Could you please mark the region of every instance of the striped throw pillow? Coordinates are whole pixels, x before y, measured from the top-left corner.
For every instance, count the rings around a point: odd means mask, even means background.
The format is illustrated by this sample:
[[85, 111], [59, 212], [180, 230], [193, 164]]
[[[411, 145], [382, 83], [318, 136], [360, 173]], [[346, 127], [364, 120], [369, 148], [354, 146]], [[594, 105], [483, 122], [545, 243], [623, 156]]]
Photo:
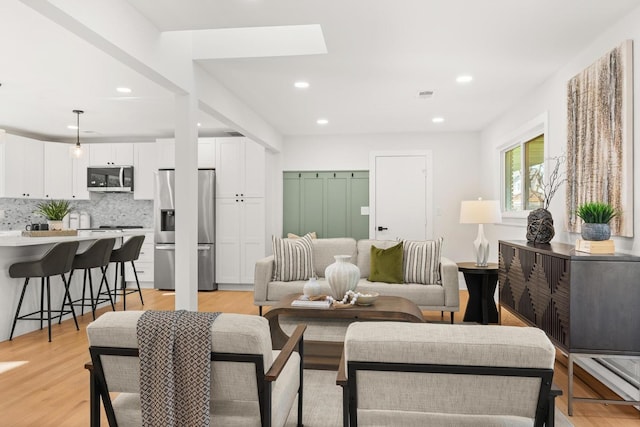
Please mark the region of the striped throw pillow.
[[403, 256], [404, 268], [404, 283], [430, 284], [441, 284], [440, 271], [440, 266], [441, 250], [443, 239], [442, 237], [433, 241], [411, 241], [405, 240], [403, 243], [404, 252]]
[[272, 238], [274, 258], [275, 263], [273, 281], [287, 281], [306, 280], [315, 275], [313, 259], [313, 253], [311, 236], [308, 234], [298, 239], [284, 239], [274, 236]]

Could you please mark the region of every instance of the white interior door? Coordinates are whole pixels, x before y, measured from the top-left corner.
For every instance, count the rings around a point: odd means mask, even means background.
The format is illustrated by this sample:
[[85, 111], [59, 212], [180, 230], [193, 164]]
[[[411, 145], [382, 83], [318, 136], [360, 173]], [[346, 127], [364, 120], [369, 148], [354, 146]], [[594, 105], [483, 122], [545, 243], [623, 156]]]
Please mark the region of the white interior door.
[[413, 240], [424, 240], [432, 237], [431, 180], [431, 156], [429, 152], [411, 153], [372, 153], [371, 160], [372, 181], [370, 197], [371, 201], [370, 214], [370, 237], [382, 240], [408, 239]]

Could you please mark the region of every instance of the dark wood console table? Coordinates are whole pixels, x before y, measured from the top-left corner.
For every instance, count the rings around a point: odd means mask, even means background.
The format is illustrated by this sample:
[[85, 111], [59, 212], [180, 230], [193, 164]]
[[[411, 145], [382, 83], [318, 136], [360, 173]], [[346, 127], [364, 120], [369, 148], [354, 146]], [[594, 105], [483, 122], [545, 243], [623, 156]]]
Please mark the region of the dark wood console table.
[[[635, 357], [640, 355], [640, 342], [638, 331], [640, 317], [640, 257], [624, 254], [600, 255], [576, 252], [573, 245], [557, 243], [545, 244], [534, 244], [523, 241], [499, 241], [499, 297], [500, 309], [505, 308], [526, 323], [544, 330], [552, 341], [569, 356], [569, 370], [571, 374], [575, 357], [587, 355], [601, 356], [610, 355]], [[589, 400], [585, 398], [573, 398], [573, 378], [570, 374], [568, 399], [570, 416], [572, 412], [572, 400]], [[634, 404], [639, 402], [619, 401], [609, 401], [605, 403]]]

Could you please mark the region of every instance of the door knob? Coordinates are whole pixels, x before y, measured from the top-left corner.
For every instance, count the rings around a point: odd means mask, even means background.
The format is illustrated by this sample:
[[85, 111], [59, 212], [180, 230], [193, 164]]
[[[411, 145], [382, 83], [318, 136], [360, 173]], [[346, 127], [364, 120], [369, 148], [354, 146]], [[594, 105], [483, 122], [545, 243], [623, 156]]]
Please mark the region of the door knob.
[[388, 230], [388, 228], [386, 227], [379, 226], [378, 225], [377, 230], [380, 231]]

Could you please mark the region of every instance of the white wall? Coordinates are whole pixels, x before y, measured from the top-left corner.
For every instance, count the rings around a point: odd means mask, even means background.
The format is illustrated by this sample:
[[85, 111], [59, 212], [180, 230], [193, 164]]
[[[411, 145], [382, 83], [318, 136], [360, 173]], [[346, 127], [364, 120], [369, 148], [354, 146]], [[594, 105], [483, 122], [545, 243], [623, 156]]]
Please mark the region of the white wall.
[[[482, 183], [482, 189], [497, 199], [500, 193], [500, 159], [498, 147], [506, 142], [510, 134], [530, 120], [544, 112], [548, 112], [548, 132], [549, 156], [553, 157], [566, 152], [567, 123], [566, 118], [566, 89], [568, 80], [613, 48], [628, 39], [634, 40], [636, 53], [634, 59], [634, 100], [640, 99], [640, 55], [637, 50], [640, 37], [640, 7], [605, 32], [598, 38], [588, 45], [574, 58], [568, 58], [568, 63], [536, 89], [523, 98], [520, 103], [509, 108], [507, 112], [481, 132], [484, 170], [493, 171]], [[550, 208], [553, 216], [556, 233], [555, 241], [573, 244], [580, 234], [566, 232], [564, 205], [566, 187], [562, 186], [553, 199]], [[487, 233], [490, 240], [507, 239], [525, 240], [526, 230], [526, 219], [522, 219], [517, 226], [499, 225]], [[617, 251], [640, 253], [640, 218], [635, 214], [634, 234], [637, 238], [614, 238]], [[640, 190], [640, 149], [635, 148], [634, 153], [634, 212], [639, 213]], [[636, 135], [640, 130], [640, 106], [636, 104], [633, 123]]]
[[282, 155], [282, 168], [278, 175], [280, 193], [278, 218], [282, 221], [282, 170], [369, 170], [369, 152], [374, 151], [431, 150], [433, 155], [434, 236], [444, 236], [444, 256], [456, 261], [474, 260], [472, 242], [477, 232], [477, 226], [459, 224], [460, 200], [489, 196], [481, 193], [480, 177], [484, 168], [479, 167], [478, 159], [481, 151], [479, 133], [441, 133], [439, 134], [387, 134], [293, 137], [285, 138]]

